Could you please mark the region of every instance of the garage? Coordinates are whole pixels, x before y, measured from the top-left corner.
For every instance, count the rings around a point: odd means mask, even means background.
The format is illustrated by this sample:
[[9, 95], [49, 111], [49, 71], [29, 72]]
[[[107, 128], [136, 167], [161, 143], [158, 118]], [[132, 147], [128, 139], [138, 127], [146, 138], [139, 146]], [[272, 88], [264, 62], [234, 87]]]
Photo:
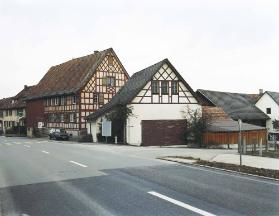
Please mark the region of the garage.
[[185, 129], [186, 125], [186, 121], [184, 120], [142, 120], [142, 146], [154, 146], [175, 145], [181, 145], [185, 144], [183, 140], [183, 133]]

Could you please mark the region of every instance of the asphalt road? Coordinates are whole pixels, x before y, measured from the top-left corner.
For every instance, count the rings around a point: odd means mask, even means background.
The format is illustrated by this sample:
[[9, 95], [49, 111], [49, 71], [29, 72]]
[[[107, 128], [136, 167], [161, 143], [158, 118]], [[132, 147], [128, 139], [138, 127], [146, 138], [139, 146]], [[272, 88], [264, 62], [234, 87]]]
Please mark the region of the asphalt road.
[[[132, 147], [105, 145], [89, 145], [43, 140], [36, 140], [21, 138], [10, 138], [0, 137], [0, 215], [45, 216], [86, 216], [103, 215], [108, 216], [113, 215], [126, 216], [202, 215], [208, 216], [217, 215], [279, 215], [279, 182], [203, 168], [181, 165], [144, 156], [144, 154], [134, 154], [127, 150]], [[133, 153], [139, 151], [149, 153], [150, 149], [134, 147]]]

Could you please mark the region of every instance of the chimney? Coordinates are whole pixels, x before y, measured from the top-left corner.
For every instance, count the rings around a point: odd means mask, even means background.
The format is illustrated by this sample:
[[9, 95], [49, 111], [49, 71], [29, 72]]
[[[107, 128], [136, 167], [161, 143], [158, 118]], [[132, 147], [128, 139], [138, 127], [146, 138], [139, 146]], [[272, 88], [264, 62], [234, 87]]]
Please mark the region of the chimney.
[[259, 94], [263, 94], [264, 92], [264, 90], [263, 89], [259, 89]]
[[95, 49], [94, 54], [98, 54], [99, 52], [100, 51], [96, 50]]
[[27, 89], [28, 86], [26, 85], [24, 85], [24, 89]]

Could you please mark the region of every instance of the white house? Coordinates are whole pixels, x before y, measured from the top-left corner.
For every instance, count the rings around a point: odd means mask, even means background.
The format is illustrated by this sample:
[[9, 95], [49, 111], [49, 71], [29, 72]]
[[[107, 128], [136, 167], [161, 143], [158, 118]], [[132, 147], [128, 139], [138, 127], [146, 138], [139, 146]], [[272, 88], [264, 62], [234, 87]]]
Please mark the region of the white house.
[[111, 101], [95, 112], [87, 117], [87, 125], [88, 133], [92, 134], [93, 138], [93, 142], [97, 142], [99, 137], [100, 129], [99, 123], [104, 119], [105, 115], [114, 110], [118, 105], [122, 105], [132, 107], [133, 115], [129, 117], [126, 123], [126, 133], [125, 133], [127, 143], [134, 145], [160, 145], [183, 144], [182, 135], [186, 123], [184, 113], [185, 109], [198, 110], [202, 110], [199, 104], [195, 93], [192, 89], [177, 71], [167, 58], [134, 74], [111, 100]]
[[278, 134], [277, 137], [279, 141], [279, 129], [278, 125], [274, 124], [275, 119], [276, 120], [279, 120], [279, 94], [278, 92], [274, 92], [266, 91], [258, 100], [255, 105], [263, 112], [269, 116], [271, 118], [266, 121], [266, 126], [268, 130], [269, 134], [274, 135], [274, 134]]

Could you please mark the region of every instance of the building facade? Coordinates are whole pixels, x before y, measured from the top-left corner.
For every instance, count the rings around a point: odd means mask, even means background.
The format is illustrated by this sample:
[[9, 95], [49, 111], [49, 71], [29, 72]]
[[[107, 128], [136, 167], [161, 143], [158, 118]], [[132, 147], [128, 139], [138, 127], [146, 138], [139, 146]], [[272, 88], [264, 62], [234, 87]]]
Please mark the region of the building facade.
[[269, 118], [266, 122], [266, 127], [268, 130], [269, 135], [269, 139], [271, 142], [274, 137], [278, 142], [279, 140], [279, 123], [278, 125], [279, 117], [279, 94], [278, 92], [274, 92], [266, 91], [259, 99], [256, 103], [255, 105], [264, 113], [268, 116], [269, 116]]
[[73, 136], [79, 136], [82, 132], [86, 132], [86, 126], [85, 117], [94, 112], [111, 100], [111, 99], [126, 82], [129, 76], [113, 49], [111, 48], [103, 51], [95, 51], [93, 54], [75, 59], [69, 61], [50, 68], [48, 72], [36, 86], [27, 102], [27, 123], [29, 136], [33, 136], [36, 130], [42, 128], [46, 129], [57, 128], [63, 128]]
[[26, 125], [26, 104], [25, 99], [29, 94], [34, 86], [24, 86], [24, 89], [17, 94], [16, 96], [8, 98], [3, 98], [5, 99], [0, 100], [0, 130], [5, 134], [8, 129], [11, 129], [18, 126], [25, 127]]

